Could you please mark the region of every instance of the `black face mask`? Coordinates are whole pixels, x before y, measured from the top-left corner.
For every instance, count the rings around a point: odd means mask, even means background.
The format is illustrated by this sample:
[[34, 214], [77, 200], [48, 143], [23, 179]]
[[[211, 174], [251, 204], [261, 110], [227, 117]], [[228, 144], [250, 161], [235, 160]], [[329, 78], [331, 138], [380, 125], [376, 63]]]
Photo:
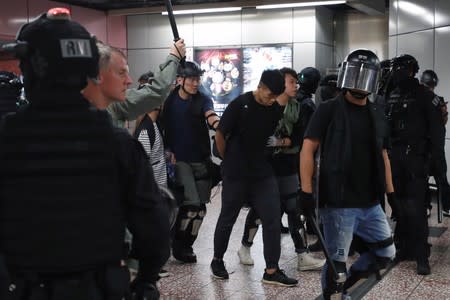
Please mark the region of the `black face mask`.
[[359, 100], [362, 100], [366, 98], [369, 94], [367, 93], [358, 92], [353, 90], [348, 90], [349, 92], [352, 96], [353, 97]]
[[335, 88], [330, 86], [323, 86], [321, 87], [320, 88], [320, 92], [321, 100], [324, 101], [329, 100], [333, 98], [337, 95], [339, 91]]
[[402, 68], [393, 72], [392, 76], [393, 84], [396, 86], [400, 85], [403, 82], [407, 79], [409, 78], [409, 72], [408, 68]]

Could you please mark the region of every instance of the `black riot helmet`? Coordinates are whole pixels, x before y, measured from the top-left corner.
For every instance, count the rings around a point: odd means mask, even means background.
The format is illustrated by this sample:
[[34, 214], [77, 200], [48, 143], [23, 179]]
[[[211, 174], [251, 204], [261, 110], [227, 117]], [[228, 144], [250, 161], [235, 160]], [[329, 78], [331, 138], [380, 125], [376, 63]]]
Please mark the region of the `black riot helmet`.
[[323, 102], [333, 98], [336, 97], [340, 90], [337, 86], [337, 75], [335, 74], [329, 74], [322, 78], [319, 84], [319, 87], [316, 93], [316, 103], [318, 98], [319, 98], [321, 102]]
[[428, 69], [429, 70], [425, 70], [422, 74], [420, 80], [421, 83], [430, 88], [434, 88], [438, 85], [439, 79], [436, 73], [432, 70]]
[[308, 94], [314, 94], [319, 84], [319, 82], [321, 78], [320, 73], [316, 68], [310, 67], [306, 67], [300, 71], [297, 76], [298, 78], [299, 89], [304, 92]]
[[413, 76], [417, 73], [419, 69], [419, 65], [417, 60], [411, 55], [407, 54], [403, 54], [396, 57], [391, 60], [391, 64], [392, 70], [394, 73], [402, 69], [406, 69], [412, 72]]
[[203, 71], [197, 63], [192, 61], [187, 61], [182, 64], [179, 64], [177, 71], [177, 76], [182, 77], [198, 77], [202, 76], [204, 71]]
[[87, 85], [87, 78], [95, 78], [98, 74], [98, 65], [99, 55], [95, 38], [83, 27], [79, 24], [70, 20], [70, 11], [65, 8], [53, 8], [33, 21], [22, 26], [17, 35], [16, 43], [5, 45], [3, 49], [15, 52], [16, 57], [20, 60], [20, 67], [24, 76], [25, 89], [27, 93], [35, 88], [44, 89], [66, 89], [80, 90]]
[[324, 86], [337, 87], [337, 75], [335, 74], [331, 74], [329, 75], [325, 75], [327, 76], [323, 77], [319, 84], [320, 86]]
[[408, 83], [407, 78], [413, 78], [418, 71], [419, 67], [417, 60], [412, 56], [408, 54], [403, 54], [396, 57], [391, 60], [391, 67], [393, 86], [403, 86], [403, 83]]
[[341, 65], [339, 70], [337, 86], [339, 88], [352, 90], [356, 90], [363, 94], [368, 94], [376, 92], [379, 72], [380, 70], [380, 63], [378, 57], [371, 51], [367, 49], [358, 49], [349, 53]]

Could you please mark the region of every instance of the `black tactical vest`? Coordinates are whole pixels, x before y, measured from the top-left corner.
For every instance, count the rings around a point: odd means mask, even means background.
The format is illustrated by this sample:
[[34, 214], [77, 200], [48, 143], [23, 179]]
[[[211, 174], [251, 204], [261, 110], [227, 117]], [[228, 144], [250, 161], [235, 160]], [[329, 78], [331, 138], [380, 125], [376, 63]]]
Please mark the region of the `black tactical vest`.
[[31, 99], [31, 105], [12, 115], [6, 117], [0, 128], [0, 252], [5, 256], [7, 264], [12, 268], [34, 270], [45, 272], [79, 271], [110, 263], [118, 262], [121, 258], [125, 224], [122, 206], [119, 199], [120, 195], [117, 162], [112, 124], [106, 111], [101, 111], [90, 107], [87, 101], [79, 94], [67, 95], [63, 98], [45, 99]]
[[[429, 135], [428, 133], [429, 127], [427, 113], [427, 105], [432, 106], [432, 93], [425, 90], [425, 88], [418, 83], [417, 79], [412, 78], [405, 83], [406, 86], [402, 88], [397, 87], [390, 92], [386, 98], [386, 116], [389, 123], [391, 143], [395, 147], [396, 145], [407, 146], [410, 151], [419, 154], [424, 154], [429, 151], [428, 146]], [[441, 120], [430, 120], [438, 122]]]
[[386, 102], [386, 116], [390, 126], [391, 130], [391, 138], [393, 143], [407, 143], [410, 138], [408, 131], [410, 124], [408, 124], [410, 120], [407, 115], [411, 113], [410, 110], [411, 106], [416, 102], [416, 98], [412, 94], [411, 92], [404, 93], [402, 94], [399, 88], [395, 88], [389, 95]]

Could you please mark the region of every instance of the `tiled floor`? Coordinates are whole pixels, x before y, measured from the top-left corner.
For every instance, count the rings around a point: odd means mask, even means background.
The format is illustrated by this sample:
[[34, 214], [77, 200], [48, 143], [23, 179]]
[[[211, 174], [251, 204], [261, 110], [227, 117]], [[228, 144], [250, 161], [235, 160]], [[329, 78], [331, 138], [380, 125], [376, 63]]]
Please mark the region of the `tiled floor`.
[[[243, 209], [235, 225], [225, 257], [226, 266], [230, 274], [230, 280], [218, 280], [212, 277], [209, 266], [213, 253], [213, 235], [220, 208], [220, 188], [213, 191], [214, 196], [211, 203], [207, 205], [208, 212], [200, 230], [199, 237], [193, 247], [199, 261], [195, 264], [182, 264], [171, 258], [165, 267], [172, 275], [160, 280], [161, 299], [292, 299], [315, 299], [321, 295], [320, 271], [312, 271], [300, 272], [296, 270], [297, 261], [291, 238], [288, 234], [283, 234], [281, 241], [282, 246], [281, 251], [280, 267], [290, 275], [298, 279], [300, 284], [296, 287], [288, 288], [269, 286], [262, 284], [261, 280], [265, 265], [263, 257], [261, 231], [259, 231], [251, 251], [255, 262], [255, 266], [244, 266], [240, 264], [236, 253], [239, 247], [247, 211]], [[416, 265], [412, 262], [402, 262], [395, 267], [365, 295], [363, 299], [420, 299], [435, 300], [450, 299], [450, 230], [446, 230], [439, 238], [429, 238], [433, 246], [430, 262], [432, 266], [432, 274], [428, 276], [418, 276], [415, 271]], [[450, 226], [450, 218], [444, 218], [443, 223], [437, 225], [435, 208], [429, 222], [431, 226], [446, 227]], [[310, 243], [315, 241], [312, 236]], [[283, 223], [287, 224], [284, 218]], [[323, 254], [313, 254], [319, 256]]]

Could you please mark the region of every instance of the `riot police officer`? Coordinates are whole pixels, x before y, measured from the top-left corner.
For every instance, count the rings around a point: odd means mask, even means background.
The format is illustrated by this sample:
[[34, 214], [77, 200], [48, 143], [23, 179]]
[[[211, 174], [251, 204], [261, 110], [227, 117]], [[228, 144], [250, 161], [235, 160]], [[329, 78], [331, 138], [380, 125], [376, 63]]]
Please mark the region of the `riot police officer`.
[[431, 272], [428, 259], [430, 251], [427, 239], [429, 234], [425, 204], [426, 196], [428, 168], [428, 156], [435, 162], [436, 177], [443, 180], [445, 171], [444, 136], [444, 129], [441, 123], [439, 103], [433, 102], [434, 94], [419, 83], [415, 76], [419, 69], [418, 61], [412, 55], [404, 54], [392, 59], [392, 79], [393, 89], [386, 96], [386, 112], [390, 127], [390, 135], [392, 146], [390, 157], [392, 164], [393, 180], [398, 201], [398, 221], [395, 230], [395, 236], [396, 244], [399, 249], [398, 260], [409, 259], [417, 261], [417, 274], [427, 275]]
[[306, 129], [310, 119], [315, 110], [316, 106], [312, 99], [312, 95], [316, 93], [321, 77], [320, 72], [316, 68], [312, 67], [307, 67], [298, 72], [298, 80], [299, 88], [297, 94], [297, 99], [300, 104], [300, 117], [302, 129], [301, 135], [303, 138], [304, 132]]
[[17, 110], [19, 99], [21, 94], [22, 86], [23, 86], [19, 78], [14, 73], [5, 71], [0, 71], [0, 119], [5, 114], [10, 112], [14, 112]]
[[135, 248], [142, 267], [132, 285], [134, 299], [154, 299], [159, 296], [155, 284], [159, 269], [169, 256], [169, 226], [167, 209], [163, 204], [145, 153], [141, 145], [124, 130], [115, 128], [107, 112], [94, 107], [79, 93], [87, 84], [88, 78], [95, 78], [98, 73], [98, 50], [93, 37], [79, 24], [70, 20], [67, 9], [52, 9], [34, 21], [23, 26], [17, 36], [17, 42], [7, 47], [20, 59], [20, 67], [24, 77], [25, 92], [31, 104], [16, 113], [5, 117], [0, 127], [0, 213], [0, 299], [86, 299], [90, 300], [121, 299], [128, 293], [129, 271], [121, 262], [124, 256], [123, 238], [126, 224], [135, 237]]
[[[420, 78], [420, 83], [422, 84], [434, 93], [433, 103], [439, 103], [441, 114], [441, 123], [444, 128], [444, 132], [446, 130], [445, 126], [446, 126], [448, 119], [448, 112], [447, 103], [442, 96], [439, 96], [433, 92], [439, 83], [439, 79], [436, 73], [432, 70], [425, 70], [422, 74]], [[450, 187], [445, 170], [444, 175], [443, 182], [439, 182], [439, 186], [442, 190], [442, 197], [443, 215], [449, 218], [450, 214]], [[433, 163], [431, 163], [431, 175], [434, 175]], [[430, 203], [428, 203], [428, 207], [431, 207]], [[445, 168], [447, 165], [445, 160], [445, 162]], [[430, 197], [428, 200], [431, 201]]]
[[317, 106], [321, 103], [334, 98], [339, 94], [340, 90], [337, 86], [337, 75], [335, 74], [329, 74], [322, 78], [319, 83], [319, 86], [316, 92], [316, 98], [315, 100]]

